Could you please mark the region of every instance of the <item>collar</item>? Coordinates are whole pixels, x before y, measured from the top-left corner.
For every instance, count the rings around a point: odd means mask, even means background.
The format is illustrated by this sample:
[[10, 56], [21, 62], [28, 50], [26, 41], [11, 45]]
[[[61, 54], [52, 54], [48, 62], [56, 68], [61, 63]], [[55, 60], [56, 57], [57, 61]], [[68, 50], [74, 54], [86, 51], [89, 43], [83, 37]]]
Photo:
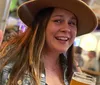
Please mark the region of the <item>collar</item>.
[[[64, 80], [65, 85], [68, 85], [67, 76], [66, 78], [67, 68], [67, 57], [66, 57], [62, 54], [60, 54], [59, 59], [60, 59], [60, 63], [63, 70], [63, 74]], [[41, 74], [41, 85], [46, 85], [46, 78], [45, 69]]]

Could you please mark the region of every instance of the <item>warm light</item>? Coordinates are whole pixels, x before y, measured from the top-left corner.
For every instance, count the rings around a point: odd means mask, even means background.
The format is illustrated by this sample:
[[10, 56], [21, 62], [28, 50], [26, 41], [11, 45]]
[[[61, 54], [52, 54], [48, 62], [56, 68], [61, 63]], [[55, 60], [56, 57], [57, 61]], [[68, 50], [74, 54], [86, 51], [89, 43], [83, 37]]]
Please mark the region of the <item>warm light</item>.
[[97, 48], [97, 49], [100, 53], [100, 40], [99, 40]]
[[87, 51], [94, 50], [96, 49], [97, 41], [96, 37], [95, 36], [91, 34], [86, 34], [88, 35], [84, 35], [81, 40], [80, 45], [83, 49]]

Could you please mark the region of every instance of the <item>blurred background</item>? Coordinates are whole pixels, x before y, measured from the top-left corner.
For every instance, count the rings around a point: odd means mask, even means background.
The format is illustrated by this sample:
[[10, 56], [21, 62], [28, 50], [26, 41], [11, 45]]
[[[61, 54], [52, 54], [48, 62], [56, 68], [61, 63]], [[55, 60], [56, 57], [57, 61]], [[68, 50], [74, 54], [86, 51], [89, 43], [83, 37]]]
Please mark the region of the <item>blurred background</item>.
[[[83, 71], [88, 73], [97, 77], [97, 85], [100, 85], [100, 0], [82, 0], [87, 3], [95, 13], [97, 17], [98, 21], [98, 25], [96, 29], [92, 32], [88, 34], [83, 35], [76, 38], [74, 42], [74, 47], [77, 48], [75, 47], [80, 47], [82, 48], [81, 57], [83, 60], [83, 64], [80, 66], [82, 67]], [[23, 32], [25, 32], [25, 31], [27, 27], [22, 21], [18, 18], [17, 13], [17, 9], [19, 5], [26, 1], [29, 1], [27, 0], [0, 0], [0, 29], [2, 32], [0, 35], [0, 42], [2, 43], [6, 42], [11, 38]], [[90, 60], [89, 56], [89, 52], [92, 51], [96, 53], [95, 56], [95, 60], [92, 62], [96, 62], [94, 67], [96, 67], [96, 69], [95, 70], [93, 69], [89, 69], [87, 70], [92, 70], [90, 71], [84, 70], [85, 68], [86, 70], [85, 65], [85, 63], [89, 61]], [[83, 9], [84, 13], [86, 12]], [[77, 10], [81, 10], [80, 8]], [[95, 71], [95, 73], [93, 72]]]

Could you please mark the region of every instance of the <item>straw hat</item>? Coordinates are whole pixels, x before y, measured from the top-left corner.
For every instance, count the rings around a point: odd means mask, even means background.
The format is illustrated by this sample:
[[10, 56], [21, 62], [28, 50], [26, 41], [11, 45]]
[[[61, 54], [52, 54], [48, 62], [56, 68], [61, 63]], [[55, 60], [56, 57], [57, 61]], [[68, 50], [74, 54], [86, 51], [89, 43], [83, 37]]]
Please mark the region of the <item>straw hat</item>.
[[32, 22], [36, 13], [40, 11], [41, 9], [51, 7], [57, 7], [66, 9], [70, 11], [76, 15], [78, 20], [78, 32], [77, 36], [88, 33], [94, 30], [97, 26], [97, 19], [94, 13], [89, 7], [86, 3], [81, 0], [32, 0], [28, 1], [24, 3], [20, 6], [19, 5], [18, 11], [18, 15], [19, 17], [27, 26], [32, 27]]

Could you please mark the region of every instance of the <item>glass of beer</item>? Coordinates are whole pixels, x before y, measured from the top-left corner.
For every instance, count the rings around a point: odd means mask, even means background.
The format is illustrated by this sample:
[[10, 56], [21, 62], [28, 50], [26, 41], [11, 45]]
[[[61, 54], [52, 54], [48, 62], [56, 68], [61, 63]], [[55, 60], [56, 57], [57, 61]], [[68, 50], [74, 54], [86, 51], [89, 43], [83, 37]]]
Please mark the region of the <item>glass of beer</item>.
[[70, 85], [96, 85], [96, 78], [88, 74], [79, 72], [74, 72], [74, 73], [71, 80]]

